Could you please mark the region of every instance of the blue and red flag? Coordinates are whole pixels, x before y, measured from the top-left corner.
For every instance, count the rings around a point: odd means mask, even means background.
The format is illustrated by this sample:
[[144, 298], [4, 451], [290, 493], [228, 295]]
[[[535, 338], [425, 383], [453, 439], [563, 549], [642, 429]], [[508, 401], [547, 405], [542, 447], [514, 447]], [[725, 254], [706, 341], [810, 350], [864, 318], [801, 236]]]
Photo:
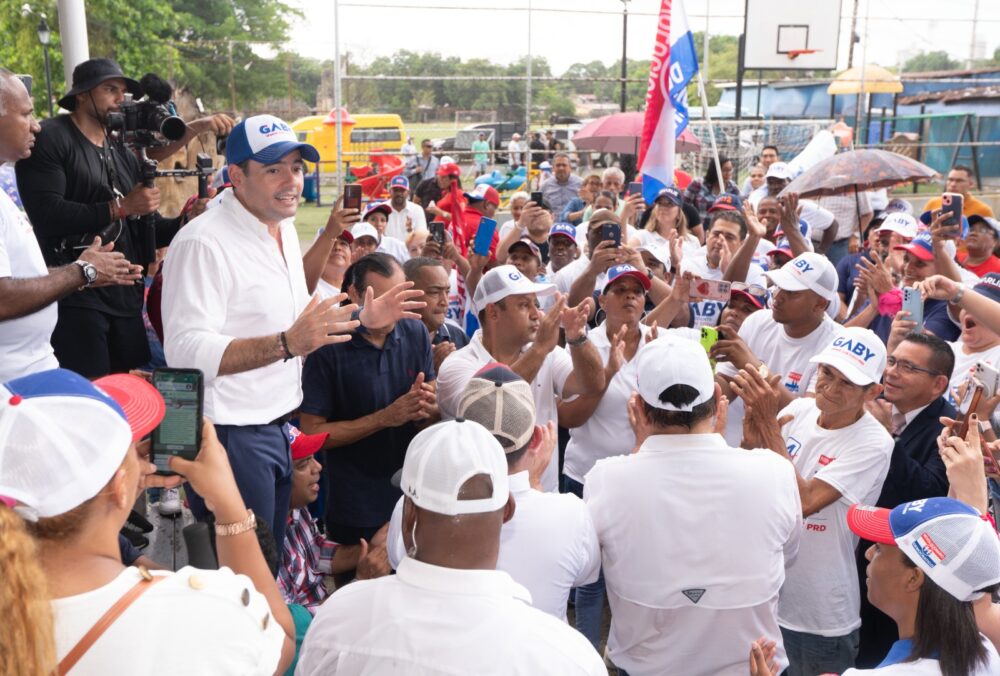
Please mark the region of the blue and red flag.
[[661, 189], [674, 183], [674, 163], [675, 141], [688, 125], [687, 86], [698, 71], [698, 66], [693, 36], [688, 23], [682, 0], [662, 0], [648, 83], [645, 115], [637, 167], [642, 174], [644, 200], [651, 204]]

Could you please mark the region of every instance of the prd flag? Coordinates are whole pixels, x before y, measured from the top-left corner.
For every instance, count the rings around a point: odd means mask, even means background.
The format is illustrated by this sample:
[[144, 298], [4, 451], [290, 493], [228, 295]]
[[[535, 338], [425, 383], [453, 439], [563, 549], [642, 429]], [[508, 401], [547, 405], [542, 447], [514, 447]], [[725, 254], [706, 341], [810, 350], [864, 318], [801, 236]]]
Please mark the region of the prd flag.
[[681, 0], [662, 0], [648, 83], [645, 115], [637, 167], [643, 176], [643, 195], [646, 202], [651, 204], [661, 189], [674, 183], [674, 165], [675, 141], [688, 125], [687, 86], [698, 70], [694, 41]]

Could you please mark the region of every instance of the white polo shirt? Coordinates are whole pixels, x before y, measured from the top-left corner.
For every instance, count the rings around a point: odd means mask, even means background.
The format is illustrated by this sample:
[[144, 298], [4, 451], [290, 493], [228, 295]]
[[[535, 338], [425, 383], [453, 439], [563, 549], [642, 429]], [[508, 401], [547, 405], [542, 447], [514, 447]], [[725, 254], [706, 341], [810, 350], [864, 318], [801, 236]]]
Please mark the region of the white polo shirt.
[[[460, 398], [468, 382], [483, 366], [496, 361], [482, 344], [482, 330], [478, 329], [467, 346], [454, 352], [445, 359], [437, 375], [437, 399], [442, 418], [446, 420], [455, 418]], [[535, 404], [536, 424], [543, 425], [550, 421], [558, 422], [556, 397], [561, 397], [566, 381], [573, 370], [572, 358], [566, 350], [557, 346], [545, 358], [531, 385]], [[555, 455], [542, 476], [542, 485], [546, 491], [556, 491], [558, 487], [558, 463]], [[521, 352], [530, 349], [530, 342]]]
[[319, 609], [302, 644], [296, 676], [364, 675], [373, 676], [460, 674], [556, 674], [571, 676], [607, 676], [607, 669], [595, 650], [579, 632], [553, 617], [531, 607], [529, 592], [503, 572], [494, 570], [462, 570], [435, 566], [408, 558], [403, 560], [394, 576], [355, 582], [338, 590]]
[[[57, 319], [57, 305], [53, 303], [28, 315], [0, 323], [0, 382], [58, 367], [50, 341]], [[45, 276], [49, 273], [31, 225], [27, 218], [14, 204], [5, 191], [0, 190], [0, 278], [8, 277], [21, 279]]]
[[162, 308], [165, 356], [170, 367], [199, 368], [205, 375], [205, 415], [217, 424], [245, 425], [265, 424], [297, 408], [301, 402], [301, 359], [295, 358], [237, 374], [219, 376], [218, 371], [224, 352], [233, 339], [275, 335], [290, 328], [309, 301], [298, 237], [291, 218], [279, 224], [284, 257], [264, 224], [244, 208], [232, 190], [223, 192], [219, 205], [196, 218], [179, 231], [164, 262]]
[[749, 451], [728, 446], [718, 434], [659, 435], [648, 438], [636, 454], [599, 460], [586, 478], [584, 495], [601, 543], [604, 572], [613, 617], [608, 642], [612, 662], [634, 675], [687, 674], [746, 676], [748, 645], [762, 635], [779, 641], [778, 666], [787, 667], [776, 617], [778, 594], [785, 577], [785, 568], [797, 551], [801, 528], [801, 507], [795, 476], [789, 463], [767, 449]]
[[[527, 470], [509, 476], [510, 490], [516, 505], [515, 514], [502, 528], [497, 570], [505, 572], [530, 592], [533, 606], [565, 622], [570, 589], [596, 581], [600, 567], [600, 551], [595, 530], [588, 510], [583, 501], [572, 494], [544, 493], [531, 488]], [[387, 549], [390, 564], [395, 570], [406, 555], [401, 531], [403, 498], [399, 499], [391, 517], [387, 539]]]
[[410, 259], [409, 251], [404, 241], [387, 235], [381, 238], [377, 251], [388, 254], [394, 257], [401, 265]]
[[[634, 355], [632, 360], [622, 365], [609, 384], [596, 409], [583, 425], [570, 430], [570, 440], [566, 448], [563, 473], [577, 482], [584, 483], [584, 478], [598, 460], [607, 457], [630, 453], [635, 444], [635, 436], [629, 423], [626, 404], [637, 386], [637, 375]], [[607, 336], [607, 322], [603, 322], [589, 333], [589, 339], [598, 351], [606, 367], [611, 351], [611, 343]], [[651, 329], [646, 324], [639, 324], [641, 334], [640, 347], [644, 344]]]
[[846, 518], [848, 508], [854, 503], [875, 504], [887, 473], [894, 442], [883, 426], [868, 412], [852, 425], [836, 430], [825, 430], [818, 425], [819, 410], [813, 398], [801, 398], [794, 401], [779, 413], [779, 418], [790, 415], [795, 417], [781, 431], [796, 470], [807, 481], [817, 478], [839, 491], [842, 498], [805, 519], [798, 558], [787, 569], [779, 601], [779, 624], [795, 631], [831, 637], [844, 636], [860, 626], [860, 591], [854, 552], [859, 538], [849, 530]]
[[387, 224], [384, 232], [384, 236], [390, 236], [404, 242], [409, 234], [406, 227], [407, 216], [410, 218], [412, 231], [427, 230], [426, 218], [423, 209], [408, 199], [403, 209], [397, 212], [390, 202], [391, 211], [388, 217]]

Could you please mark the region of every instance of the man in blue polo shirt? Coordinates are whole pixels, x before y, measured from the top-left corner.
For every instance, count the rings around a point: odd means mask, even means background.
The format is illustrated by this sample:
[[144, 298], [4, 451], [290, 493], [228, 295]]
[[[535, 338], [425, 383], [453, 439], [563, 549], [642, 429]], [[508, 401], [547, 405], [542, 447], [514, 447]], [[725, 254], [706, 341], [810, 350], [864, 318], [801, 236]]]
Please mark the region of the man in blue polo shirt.
[[[389, 480], [402, 466], [406, 448], [421, 427], [438, 418], [430, 335], [420, 320], [404, 318], [385, 330], [356, 332], [348, 342], [331, 345], [312, 354], [303, 367], [304, 399], [301, 408], [301, 429], [308, 434], [327, 433], [325, 470], [330, 481], [325, 516], [327, 536], [342, 544], [356, 544], [362, 538], [369, 539], [388, 520], [401, 493]], [[369, 286], [377, 298], [405, 282], [403, 270], [391, 255], [373, 252], [357, 261], [345, 273], [345, 283], [351, 302], [362, 303]]]

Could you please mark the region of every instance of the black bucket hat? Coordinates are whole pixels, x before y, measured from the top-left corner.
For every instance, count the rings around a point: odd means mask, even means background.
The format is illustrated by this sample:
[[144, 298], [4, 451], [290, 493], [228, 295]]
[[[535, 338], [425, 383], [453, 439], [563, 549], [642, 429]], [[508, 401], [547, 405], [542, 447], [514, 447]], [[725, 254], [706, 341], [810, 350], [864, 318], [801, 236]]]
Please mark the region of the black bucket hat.
[[123, 79], [126, 83], [127, 90], [137, 99], [143, 96], [143, 90], [138, 81], [125, 77], [120, 67], [114, 60], [106, 58], [93, 58], [78, 64], [74, 69], [72, 79], [72, 86], [65, 96], [58, 100], [59, 105], [66, 110], [74, 110], [76, 103], [75, 96], [93, 89], [105, 81], [112, 79]]

